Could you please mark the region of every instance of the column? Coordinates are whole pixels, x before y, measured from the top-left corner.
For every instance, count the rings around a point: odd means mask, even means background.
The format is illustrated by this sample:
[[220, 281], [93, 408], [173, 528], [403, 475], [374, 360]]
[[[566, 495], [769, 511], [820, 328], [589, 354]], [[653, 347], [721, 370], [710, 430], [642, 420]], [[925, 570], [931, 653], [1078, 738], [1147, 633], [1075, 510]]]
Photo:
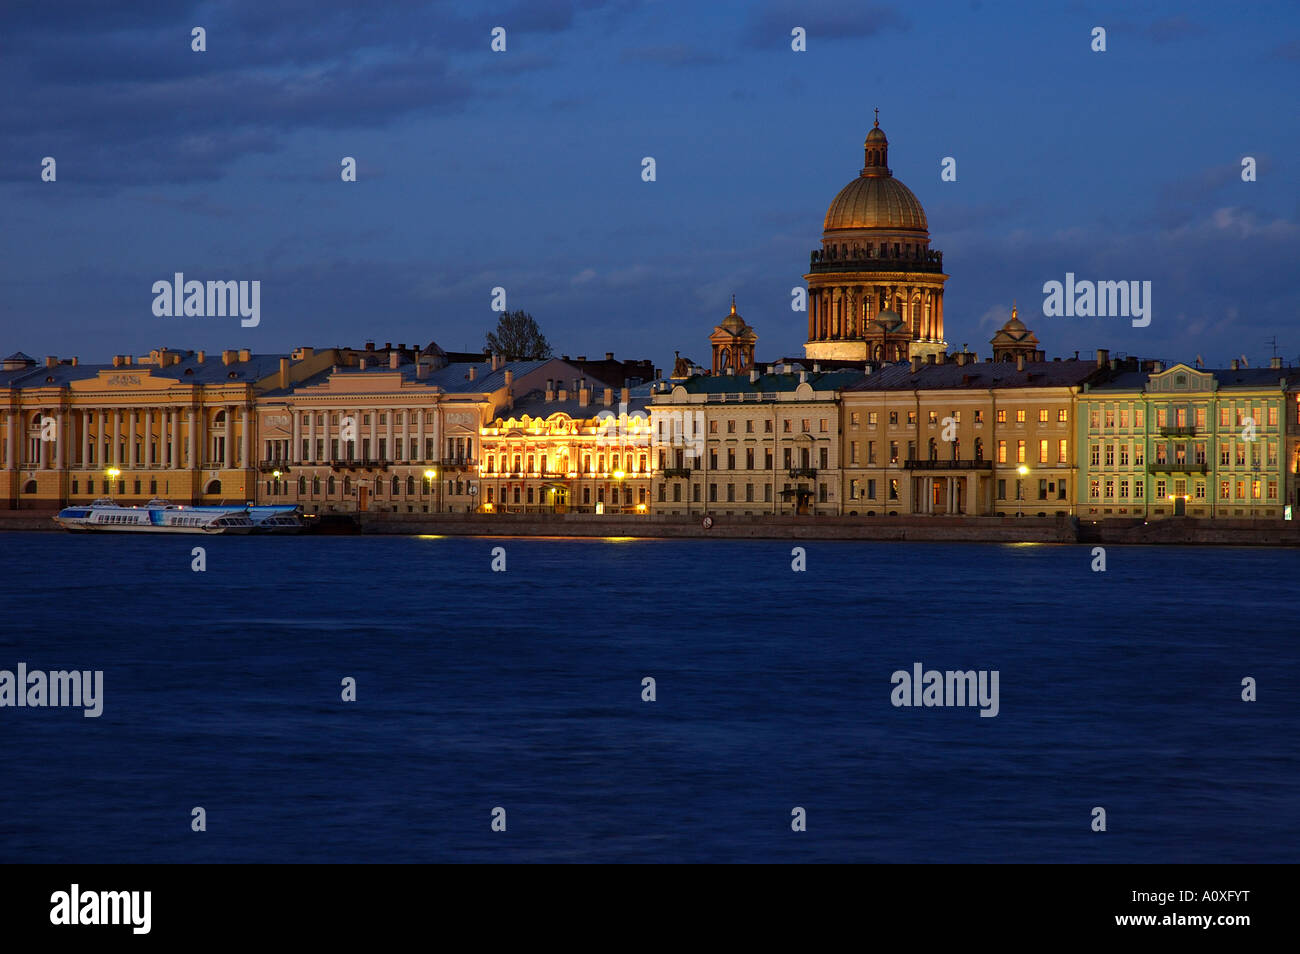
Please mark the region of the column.
[[815, 318], [815, 297], [811, 288], [808, 297], [808, 340], [814, 340]]
[[288, 458], [289, 462], [296, 464], [300, 463], [302, 459], [301, 452], [301, 415], [296, 409], [291, 408], [292, 423], [291, 430], [291, 446]]
[[199, 465], [196, 453], [197, 429], [197, 423], [195, 411], [189, 408], [187, 416], [188, 420], [188, 433], [187, 450], [189, 466], [192, 469], [197, 469]]
[[250, 468], [250, 458], [252, 427], [251, 415], [249, 407], [243, 407], [241, 411], [240, 467]]
[[378, 459], [378, 420], [379, 412], [378, 408], [371, 409], [370, 428], [370, 444], [372, 459]]
[[397, 460], [398, 456], [395, 452], [394, 441], [394, 415], [396, 412], [394, 408], [390, 407], [386, 413], [387, 424], [385, 437], [387, 448], [387, 459], [391, 461]]
[[16, 437], [19, 424], [19, 415], [13, 411], [8, 411], [7, 416], [6, 441], [6, 454], [5, 461], [8, 469], [17, 470], [16, 446]]
[[90, 466], [89, 450], [90, 420], [92, 411], [84, 408], [81, 412], [82, 431], [81, 452], [81, 466], [84, 470]]
[[144, 415], [143, 454], [144, 458], [143, 463], [146, 469], [152, 468], [154, 464], [153, 455], [153, 413], [152, 408], [145, 408]]
[[411, 456], [409, 453], [409, 445], [411, 416], [414, 412], [409, 407], [404, 410], [403, 424], [401, 430], [400, 445], [401, 451], [397, 458], [409, 463]]
[[112, 445], [112, 466], [120, 468], [123, 463], [121, 447], [122, 412], [114, 407], [113, 412], [112, 433], [111, 437]]
[[935, 329], [935, 337], [939, 339], [943, 339], [943, 295], [941, 289], [936, 294], [937, 327]]
[[323, 438], [324, 448], [323, 461], [327, 462], [332, 459], [331, 448], [331, 438], [330, 425], [332, 410], [328, 408], [324, 411], [323, 418]]
[[417, 449], [416, 460], [425, 460], [424, 441], [424, 422], [425, 412], [422, 406], [417, 412], [417, 427], [416, 431]]
[[225, 410], [224, 423], [224, 456], [223, 465], [226, 470], [233, 469], [234, 457], [234, 405], [226, 405]]
[[308, 453], [306, 457], [307, 462], [316, 462], [316, 433], [315, 429], [317, 412], [313, 409], [308, 412]]
[[67, 422], [68, 412], [61, 407], [58, 412], [57, 421], [55, 455], [55, 469], [64, 470], [71, 463], [68, 451], [69, 438]]
[[180, 407], [172, 408], [171, 421], [172, 434], [171, 455], [171, 468], [180, 469], [182, 464], [181, 443]]

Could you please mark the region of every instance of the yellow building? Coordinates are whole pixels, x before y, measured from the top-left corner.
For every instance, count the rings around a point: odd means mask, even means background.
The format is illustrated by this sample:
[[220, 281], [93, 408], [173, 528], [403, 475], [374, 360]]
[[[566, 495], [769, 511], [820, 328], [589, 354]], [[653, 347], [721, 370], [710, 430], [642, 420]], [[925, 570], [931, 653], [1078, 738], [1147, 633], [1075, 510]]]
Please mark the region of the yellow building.
[[859, 382], [844, 389], [842, 400], [843, 512], [859, 515], [961, 514], [1011, 516], [1048, 516], [1075, 512], [1076, 465], [1073, 424], [1077, 397], [1084, 383], [1101, 373], [1097, 363], [1077, 360], [978, 362], [965, 353], [925, 363], [921, 358], [877, 368]]
[[68, 501], [85, 502], [108, 495], [123, 503], [140, 503], [156, 495], [192, 503], [242, 502], [253, 497], [256, 472], [254, 461], [255, 404], [259, 395], [307, 376], [331, 360], [330, 354], [314, 355], [308, 348], [290, 355], [265, 355], [230, 349], [218, 355], [161, 348], [144, 357], [116, 356], [111, 364], [89, 365], [49, 356], [42, 365], [19, 353], [5, 359], [0, 373], [0, 498], [8, 508], [55, 508]]
[[650, 420], [646, 407], [648, 389], [620, 389], [616, 405], [614, 388], [601, 387], [598, 393], [587, 379], [547, 379], [543, 388], [525, 393], [480, 430], [482, 454], [478, 472], [484, 511], [504, 513], [542, 512], [647, 513], [653, 472]]

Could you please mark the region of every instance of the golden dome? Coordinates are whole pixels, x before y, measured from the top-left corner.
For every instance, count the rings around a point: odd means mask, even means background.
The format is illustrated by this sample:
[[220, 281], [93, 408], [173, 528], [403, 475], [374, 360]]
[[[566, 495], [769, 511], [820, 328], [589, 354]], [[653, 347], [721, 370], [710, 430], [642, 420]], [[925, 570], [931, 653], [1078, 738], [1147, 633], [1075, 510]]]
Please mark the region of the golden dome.
[[824, 221], [824, 231], [855, 229], [896, 229], [928, 231], [928, 224], [923, 208], [913, 193], [898, 180], [888, 175], [861, 175], [841, 190], [830, 205]]

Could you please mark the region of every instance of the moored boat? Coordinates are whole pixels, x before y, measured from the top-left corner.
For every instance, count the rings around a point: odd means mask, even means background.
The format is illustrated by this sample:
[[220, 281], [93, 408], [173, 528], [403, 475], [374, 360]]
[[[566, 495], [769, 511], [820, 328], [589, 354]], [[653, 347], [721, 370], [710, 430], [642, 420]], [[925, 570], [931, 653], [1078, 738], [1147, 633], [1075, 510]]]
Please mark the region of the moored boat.
[[108, 498], [100, 498], [89, 505], [65, 507], [53, 519], [59, 526], [72, 531], [213, 534], [248, 534], [254, 529], [254, 523], [246, 508], [200, 508], [174, 504], [156, 498], [143, 506], [120, 506]]

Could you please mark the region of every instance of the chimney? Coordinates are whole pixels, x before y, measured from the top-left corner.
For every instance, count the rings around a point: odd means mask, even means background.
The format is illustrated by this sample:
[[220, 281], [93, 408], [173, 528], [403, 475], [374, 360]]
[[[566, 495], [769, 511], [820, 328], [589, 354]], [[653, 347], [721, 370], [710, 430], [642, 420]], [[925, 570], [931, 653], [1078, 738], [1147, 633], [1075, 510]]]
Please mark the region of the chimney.
[[551, 402], [555, 400], [555, 394], [554, 379], [547, 379], [545, 389], [545, 399], [547, 402]]
[[1271, 357], [1270, 368], [1275, 369], [1280, 369], [1282, 366], [1282, 358], [1278, 356]]
[[1077, 349], [1074, 353], [1074, 360], [1079, 360], [1079, 352]]
[[510, 369], [506, 369], [504, 373], [504, 383], [507, 388], [511, 387], [513, 383], [514, 377], [513, 373]]
[[222, 361], [223, 365], [229, 365], [235, 361], [236, 352], [232, 350], [223, 349], [222, 354]]
[[404, 343], [399, 342], [398, 347], [399, 351], [405, 351], [406, 349], [406, 344]]
[[586, 356], [585, 356], [580, 355], [576, 357], [576, 361], [580, 362], [584, 362], [587, 360]]
[[936, 357], [933, 353], [925, 355], [925, 363], [929, 365], [934, 365], [936, 362]]
[[622, 387], [620, 394], [620, 402], [625, 405], [630, 402], [630, 389], [626, 387]]
[[123, 361], [124, 365], [132, 365], [134, 361], [134, 356], [129, 354], [123, 356]]
[[467, 377], [471, 381], [477, 380], [476, 379], [477, 366], [474, 364], [470, 364]]
[[611, 406], [613, 399], [613, 389], [609, 387], [605, 387], [603, 393], [603, 405], [607, 407]]
[[936, 355], [935, 359], [935, 363], [941, 365], [946, 363], [948, 357], [946, 353], [942, 352]]
[[956, 361], [959, 366], [964, 366], [966, 362], [966, 354], [963, 352], [956, 354]]
[[389, 356], [389, 365], [390, 369], [396, 369], [399, 367], [400, 353], [399, 351], [390, 351]]
[[605, 361], [614, 361], [614, 352], [605, 352]]
[[1234, 371], [1239, 370], [1239, 363], [1238, 359], [1232, 359], [1230, 362], [1230, 369]]
[[393, 342], [389, 341], [385, 343], [385, 350], [391, 350], [392, 346], [392, 343]]
[[359, 360], [359, 370], [363, 370], [363, 371], [367, 369], [367, 358], [362, 356]]
[[45, 359], [45, 367], [53, 367], [58, 365], [58, 360], [57, 356], [47, 356]]
[[579, 392], [579, 403], [580, 407], [588, 407], [590, 400], [590, 389], [586, 387], [584, 381], [584, 385]]
[[290, 365], [290, 359], [286, 357], [282, 357], [279, 361], [279, 388], [284, 389], [289, 387]]
[[71, 363], [74, 367], [78, 365], [79, 361], [78, 356], [73, 356], [71, 359]]
[[240, 349], [238, 352], [238, 360], [241, 362], [248, 362], [251, 358], [251, 353], [249, 349]]
[[372, 340], [367, 340], [365, 343], [365, 351], [375, 351], [375, 342]]
[[1097, 359], [1097, 366], [1099, 369], [1104, 367], [1107, 363], [1109, 359], [1109, 351], [1106, 349], [1097, 349], [1096, 353]]
[[920, 355], [913, 355], [910, 359], [912, 373], [916, 373], [921, 367], [922, 360]]
[[1160, 361], [1153, 361], [1153, 372], [1158, 373], [1163, 370], [1163, 363]]
[[758, 370], [755, 368], [751, 368], [749, 378], [751, 384], [757, 383], [760, 376]]
[[1118, 367], [1119, 361], [1115, 358], [1111, 358], [1109, 361], [1109, 366], [1111, 371], [1116, 371]]
[[419, 359], [417, 354], [416, 367], [416, 373], [415, 375], [417, 380], [422, 380], [427, 376], [429, 365], [425, 362]]
[[113, 355], [113, 366], [117, 367], [121, 366], [122, 362], [122, 355]]
[[199, 350], [196, 354], [196, 364], [203, 364], [205, 360], [206, 354], [205, 350]]
[[865, 374], [869, 376], [873, 373], [874, 369], [872, 363], [865, 363], [864, 370]]
[[1016, 368], [1018, 372], [1023, 372], [1025, 369], [1025, 357], [1023, 353], [1016, 355]]
[[805, 370], [800, 370], [799, 377], [800, 383], [806, 383], [808, 379], [808, 372]]
[[562, 387], [558, 389], [558, 400], [562, 402], [568, 400], [568, 389]]
[[820, 373], [821, 369], [819, 362], [814, 362], [812, 366], [812, 371], [815, 373]]

